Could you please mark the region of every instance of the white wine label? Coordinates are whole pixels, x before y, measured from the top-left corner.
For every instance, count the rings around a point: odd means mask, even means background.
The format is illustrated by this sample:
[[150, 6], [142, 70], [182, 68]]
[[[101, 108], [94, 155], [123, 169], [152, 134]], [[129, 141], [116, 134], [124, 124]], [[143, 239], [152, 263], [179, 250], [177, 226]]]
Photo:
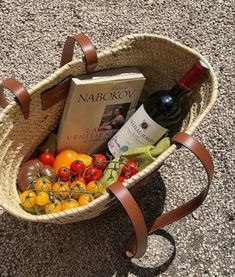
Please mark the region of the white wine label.
[[164, 128], [155, 122], [146, 112], [143, 105], [134, 113], [134, 114], [121, 128], [112, 138], [108, 143], [109, 150], [114, 157], [118, 156], [130, 149], [140, 146], [149, 145], [153, 145], [169, 130]]

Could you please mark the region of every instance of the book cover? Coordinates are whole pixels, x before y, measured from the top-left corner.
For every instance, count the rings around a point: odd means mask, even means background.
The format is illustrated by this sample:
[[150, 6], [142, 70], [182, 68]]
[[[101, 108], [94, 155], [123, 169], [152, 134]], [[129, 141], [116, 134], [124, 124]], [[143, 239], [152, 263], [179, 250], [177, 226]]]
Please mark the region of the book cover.
[[57, 148], [58, 152], [69, 148], [81, 153], [91, 154], [96, 152], [106, 141], [112, 137], [135, 111], [141, 92], [142, 92], [145, 80], [144, 76], [139, 72], [137, 68], [121, 68], [123, 69], [108, 70], [88, 75], [80, 76], [72, 79], [69, 93], [67, 98], [58, 133]]

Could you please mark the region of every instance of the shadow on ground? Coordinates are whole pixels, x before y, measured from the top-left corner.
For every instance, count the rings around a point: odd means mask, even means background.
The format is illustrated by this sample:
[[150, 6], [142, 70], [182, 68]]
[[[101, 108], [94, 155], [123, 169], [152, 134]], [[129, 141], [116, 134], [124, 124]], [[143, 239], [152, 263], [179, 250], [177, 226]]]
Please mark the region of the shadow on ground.
[[[129, 272], [139, 276], [155, 276], [161, 272], [165, 271], [174, 259], [175, 255], [175, 245], [173, 237], [165, 231], [159, 230], [155, 235], [151, 236], [151, 250], [147, 252], [145, 257], [137, 261], [131, 261], [123, 255], [127, 240], [132, 231], [132, 228], [124, 212], [119, 208], [93, 220], [74, 224], [58, 225], [44, 224], [25, 222], [20, 221], [4, 212], [0, 218], [1, 223], [0, 232], [0, 272], [1, 276], [29, 276], [33, 273], [37, 276], [117, 276], [127, 276]], [[141, 191], [137, 193], [136, 197], [145, 215], [146, 221], [162, 213], [166, 194], [166, 189], [160, 174], [156, 174], [158, 175]], [[161, 236], [173, 246], [170, 255], [163, 260], [159, 261], [158, 256], [159, 247], [155, 244]], [[153, 259], [153, 267], [145, 267], [144, 264], [145, 259], [149, 261], [149, 258]], [[151, 258], [148, 256], [151, 251]]]

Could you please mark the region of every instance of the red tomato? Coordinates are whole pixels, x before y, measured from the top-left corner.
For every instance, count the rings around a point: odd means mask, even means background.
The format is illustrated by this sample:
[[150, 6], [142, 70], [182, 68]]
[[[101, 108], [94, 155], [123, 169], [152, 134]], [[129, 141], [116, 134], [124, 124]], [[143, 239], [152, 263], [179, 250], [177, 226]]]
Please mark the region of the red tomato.
[[81, 181], [85, 183], [86, 185], [86, 181], [83, 177], [77, 176], [72, 180], [75, 181]]
[[55, 159], [54, 155], [52, 153], [48, 152], [44, 152], [40, 154], [39, 159], [43, 164], [53, 166]]
[[129, 178], [126, 176], [120, 176], [117, 181], [118, 182], [122, 183]]
[[78, 160], [75, 160], [75, 162], [74, 160], [70, 166], [70, 171], [74, 174], [82, 175], [85, 169], [85, 165], [82, 161]]
[[86, 168], [84, 172], [83, 176], [85, 179], [87, 184], [88, 183], [92, 181], [98, 181], [102, 176], [102, 170], [101, 170], [95, 166], [90, 166]]
[[107, 167], [107, 160], [106, 156], [105, 156], [101, 154], [95, 154], [93, 157], [92, 161], [95, 166], [100, 169], [103, 170]]
[[137, 163], [131, 161], [127, 161], [122, 170], [122, 175], [130, 177], [136, 174], [137, 172], [138, 174], [138, 169], [137, 171], [138, 166]]
[[57, 172], [59, 178], [62, 180], [68, 180], [70, 178], [71, 174], [70, 169], [66, 167], [61, 167], [60, 169], [59, 167], [58, 174]]

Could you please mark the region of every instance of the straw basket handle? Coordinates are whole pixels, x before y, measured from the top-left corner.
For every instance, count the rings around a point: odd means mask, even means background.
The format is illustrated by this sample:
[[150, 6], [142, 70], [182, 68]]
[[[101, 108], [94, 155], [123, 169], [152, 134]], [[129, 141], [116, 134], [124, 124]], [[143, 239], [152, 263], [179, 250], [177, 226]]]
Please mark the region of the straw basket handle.
[[2, 108], [6, 108], [8, 105], [9, 104], [5, 96], [3, 91], [4, 89], [5, 88], [12, 92], [15, 96], [17, 99], [19, 103], [23, 114], [25, 119], [27, 119], [29, 116], [30, 108], [31, 98], [28, 92], [25, 88], [21, 83], [14, 79], [13, 79], [8, 78], [0, 82], [0, 105]]
[[[182, 218], [190, 213], [200, 206], [206, 198], [213, 175], [214, 171], [213, 161], [209, 153], [203, 145], [189, 135], [182, 132], [178, 132], [172, 140], [172, 142], [178, 145], [182, 145], [189, 149], [192, 153], [196, 155], [201, 162], [205, 169], [207, 173], [208, 179], [208, 183], [206, 187], [201, 191], [201, 193], [190, 201], [179, 207], [156, 218], [150, 222], [146, 224], [144, 222], [143, 216], [138, 206], [129, 191], [120, 183], [114, 183], [109, 189], [117, 198], [120, 202], [126, 211], [130, 218], [134, 228], [135, 232], [129, 239], [127, 244], [126, 251], [126, 255], [129, 257], [134, 257], [139, 258], [143, 256], [146, 250], [147, 246], [147, 235], [149, 235], [171, 223]], [[133, 201], [135, 202], [133, 205]]]

